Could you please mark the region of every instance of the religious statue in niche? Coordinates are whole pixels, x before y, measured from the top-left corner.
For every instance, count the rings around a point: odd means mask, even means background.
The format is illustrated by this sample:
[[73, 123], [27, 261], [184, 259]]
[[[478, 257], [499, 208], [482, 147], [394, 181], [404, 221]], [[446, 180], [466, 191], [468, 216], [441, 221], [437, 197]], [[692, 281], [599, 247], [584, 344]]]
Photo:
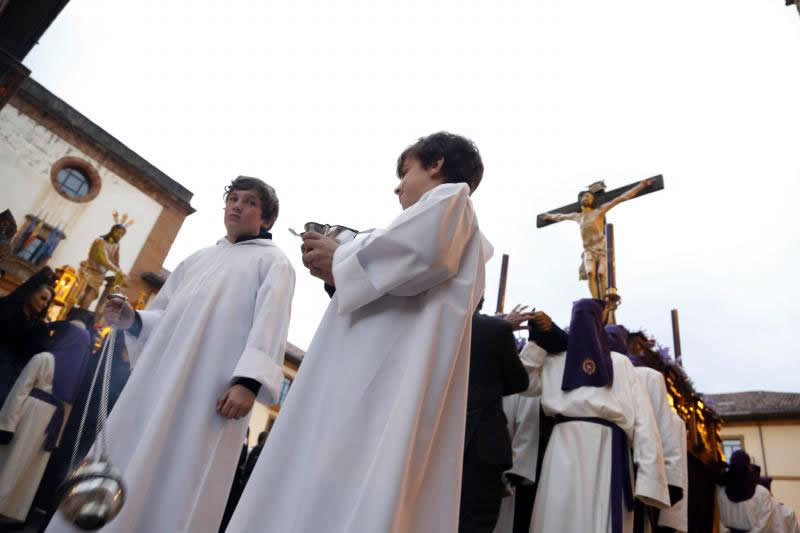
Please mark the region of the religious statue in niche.
[[[104, 281], [108, 281], [104, 294], [109, 294], [117, 287], [127, 285], [128, 279], [119, 266], [119, 254], [120, 242], [126, 233], [128, 228], [134, 221], [125, 214], [120, 218], [116, 210], [113, 214], [115, 223], [107, 234], [95, 239], [90, 248], [88, 258], [80, 264], [79, 277], [84, 287], [78, 298], [80, 308], [87, 309], [97, 299]], [[103, 303], [102, 299], [98, 306], [98, 312]], [[114, 274], [106, 277], [108, 273]]]
[[607, 268], [607, 245], [605, 233], [605, 216], [607, 212], [619, 204], [635, 197], [645, 189], [656, 183], [656, 178], [650, 178], [642, 181], [598, 206], [595, 205], [596, 193], [605, 189], [601, 183], [601, 188], [582, 191], [578, 197], [579, 212], [555, 213], [545, 213], [539, 216], [546, 222], [559, 222], [565, 220], [572, 220], [579, 224], [584, 248], [579, 273], [579, 279], [588, 281], [589, 288], [593, 298], [602, 299], [606, 296], [608, 287]]

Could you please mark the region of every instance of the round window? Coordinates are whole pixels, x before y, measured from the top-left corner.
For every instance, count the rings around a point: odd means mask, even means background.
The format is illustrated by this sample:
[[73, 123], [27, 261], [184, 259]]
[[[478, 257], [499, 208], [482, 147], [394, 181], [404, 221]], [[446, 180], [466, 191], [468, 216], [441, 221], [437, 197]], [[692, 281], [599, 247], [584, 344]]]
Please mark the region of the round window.
[[82, 159], [74, 157], [64, 157], [53, 165], [51, 172], [51, 182], [56, 191], [65, 198], [74, 202], [83, 203], [93, 200], [99, 193], [101, 184], [100, 177], [90, 164]]
[[76, 168], [68, 167], [64, 167], [58, 173], [56, 178], [59, 192], [71, 199], [77, 200], [85, 198], [88, 194], [90, 189], [90, 182], [88, 177], [83, 171]]

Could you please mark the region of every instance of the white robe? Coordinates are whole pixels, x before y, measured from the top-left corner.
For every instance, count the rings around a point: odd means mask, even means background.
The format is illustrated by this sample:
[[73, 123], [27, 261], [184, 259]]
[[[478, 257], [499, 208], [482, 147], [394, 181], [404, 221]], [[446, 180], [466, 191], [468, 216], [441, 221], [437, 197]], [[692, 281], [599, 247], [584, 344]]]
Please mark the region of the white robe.
[[339, 247], [334, 255], [333, 272], [337, 290], [310, 345], [294, 383], [230, 523], [227, 533], [425, 533], [456, 532], [458, 522], [471, 334], [471, 317], [484, 290], [484, 266], [492, 251], [480, 232], [465, 184], [443, 184], [426, 193], [385, 229]]
[[14, 433], [11, 443], [0, 445], [0, 514], [3, 518], [21, 522], [25, 520], [50, 456], [50, 452], [42, 450], [46, 437], [46, 429], [56, 410], [56, 406], [30, 396], [31, 390], [35, 387], [51, 394], [55, 367], [54, 356], [48, 352], [43, 352], [36, 355], [29, 361], [16, 381], [0, 411], [0, 430]]
[[[525, 478], [526, 482], [532, 483], [536, 482], [536, 471], [538, 459], [539, 435], [539, 419], [540, 397], [528, 397], [515, 394], [503, 398], [503, 407], [508, 423], [508, 430], [511, 437], [513, 466], [508, 472]], [[497, 523], [494, 530], [495, 533], [510, 533], [513, 529], [515, 506], [515, 489], [512, 489], [512, 495], [504, 497]]]
[[648, 367], [635, 367], [635, 371], [642, 381], [649, 396], [651, 404], [658, 428], [664, 455], [664, 463], [668, 484], [680, 488], [683, 480], [681, 453], [681, 439], [674, 422], [675, 413], [669, 403], [667, 390], [663, 375], [656, 370]]
[[[223, 238], [216, 246], [196, 252], [178, 266], [147, 310], [139, 312], [144, 326], [138, 338], [125, 334], [133, 371], [108, 420], [107, 432], [110, 460], [120, 470], [127, 487], [126, 502], [120, 514], [102, 530], [106, 532], [173, 533], [210, 533], [218, 530], [248, 424], [247, 416], [237, 420], [224, 419], [215, 409], [217, 399], [229, 387], [234, 377], [255, 378], [262, 384], [258, 399], [268, 404], [278, 400], [283, 378], [282, 368], [295, 276], [287, 257], [270, 240], [256, 239], [233, 244]], [[57, 514], [46, 532], [76, 531]]]
[[[561, 390], [566, 353], [548, 356], [545, 351], [533, 342], [528, 342], [520, 357], [528, 372], [531, 385], [525, 395], [541, 395], [541, 403], [544, 413], [549, 416], [562, 415], [568, 417], [598, 417], [614, 423], [624, 431], [633, 450], [633, 460], [638, 467], [632, 495], [649, 505], [661, 508], [669, 507], [669, 497], [659, 434], [647, 393], [628, 358], [615, 352], [611, 353], [614, 377], [611, 387], [582, 387], [566, 392]], [[536, 533], [608, 533], [612, 528], [610, 497], [612, 429], [595, 423], [576, 421], [555, 425], [543, 461], [530, 530]], [[632, 532], [633, 514], [626, 509], [623, 502], [623, 530]]]
[[751, 498], [741, 502], [731, 502], [726, 495], [724, 487], [718, 487], [717, 497], [719, 508], [719, 515], [720, 521], [725, 527], [740, 529], [753, 533], [774, 533], [780, 531], [780, 519], [776, 503], [767, 489], [757, 484], [755, 492]]
[[[636, 374], [640, 378], [649, 397], [658, 428], [664, 455], [664, 463], [668, 485], [681, 487], [683, 480], [681, 457], [681, 449], [680, 436], [673, 419], [674, 412], [668, 401], [668, 394], [663, 374], [654, 369], [647, 367], [635, 367]], [[644, 520], [644, 533], [652, 531], [650, 520]]]
[[680, 438], [681, 450], [681, 462], [682, 484], [680, 485], [683, 490], [683, 498], [674, 505], [668, 509], [661, 510], [659, 517], [659, 526], [672, 528], [678, 532], [688, 532], [688, 502], [690, 496], [688, 482], [688, 453], [687, 432], [685, 422], [671, 408], [673, 424]]

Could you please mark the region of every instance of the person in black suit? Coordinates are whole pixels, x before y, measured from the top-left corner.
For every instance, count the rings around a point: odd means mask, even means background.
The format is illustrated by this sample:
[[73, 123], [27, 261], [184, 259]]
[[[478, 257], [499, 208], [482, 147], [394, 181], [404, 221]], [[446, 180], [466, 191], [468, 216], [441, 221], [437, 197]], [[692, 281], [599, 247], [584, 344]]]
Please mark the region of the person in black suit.
[[497, 521], [504, 490], [502, 474], [512, 466], [511, 442], [502, 405], [502, 397], [526, 390], [529, 383], [528, 376], [517, 354], [517, 346], [512, 322], [499, 317], [493, 317], [481, 314], [482, 299], [473, 317], [467, 413], [459, 524], [459, 533], [491, 533]]
[[258, 435], [257, 444], [250, 452], [243, 470], [243, 486], [246, 485], [260, 455], [264, 446], [268, 435], [268, 431], [263, 431]]

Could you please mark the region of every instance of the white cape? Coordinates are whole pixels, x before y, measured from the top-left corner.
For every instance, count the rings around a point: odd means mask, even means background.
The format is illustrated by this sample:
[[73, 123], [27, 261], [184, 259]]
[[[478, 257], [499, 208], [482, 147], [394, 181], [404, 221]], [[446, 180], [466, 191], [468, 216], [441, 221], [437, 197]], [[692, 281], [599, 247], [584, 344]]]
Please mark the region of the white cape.
[[[286, 256], [270, 240], [256, 239], [233, 244], [224, 239], [216, 245], [193, 254], [178, 266], [147, 310], [140, 312], [144, 326], [138, 338], [125, 334], [133, 371], [109, 418], [107, 429], [110, 460], [121, 472], [127, 487], [126, 502], [121, 512], [102, 532], [147, 533], [212, 533], [218, 530], [249, 419], [229, 420], [216, 413], [216, 401], [236, 377], [254, 378], [263, 383], [258, 397], [267, 404], [277, 400], [283, 378], [282, 370], [295, 274]], [[76, 531], [57, 514], [46, 532]]]
[[[666, 508], [670, 504], [659, 434], [648, 396], [631, 363], [626, 356], [612, 352], [614, 383], [609, 387], [580, 387], [568, 392], [561, 391], [561, 387], [566, 357], [565, 353], [549, 356], [535, 343], [529, 341], [520, 356], [528, 371], [531, 385], [526, 395], [541, 395], [541, 403], [544, 413], [549, 416], [562, 415], [568, 417], [598, 417], [614, 423], [624, 431], [633, 450], [633, 459], [638, 469], [633, 487], [633, 495], [652, 507]], [[536, 533], [566, 532], [607, 533], [611, 531], [610, 481], [611, 473], [612, 429], [592, 422], [569, 422], [555, 425], [543, 461], [530, 530]], [[623, 508], [623, 530], [632, 531], [633, 513]]]
[[48, 352], [43, 352], [36, 355], [29, 361], [16, 381], [0, 411], [0, 430], [13, 432], [14, 436], [9, 444], [0, 446], [0, 516], [21, 522], [25, 520], [50, 456], [50, 452], [44, 451], [43, 446], [46, 436], [45, 431], [56, 410], [56, 406], [28, 395], [34, 387], [51, 394], [55, 367], [54, 356]]
[[404, 212], [386, 229], [338, 247], [332, 267], [337, 289], [308, 350], [295, 381], [229, 525], [227, 533], [425, 533], [456, 532], [458, 523], [472, 315], [484, 290], [484, 267], [491, 249], [481, 235], [465, 184], [446, 184], [435, 187]]

